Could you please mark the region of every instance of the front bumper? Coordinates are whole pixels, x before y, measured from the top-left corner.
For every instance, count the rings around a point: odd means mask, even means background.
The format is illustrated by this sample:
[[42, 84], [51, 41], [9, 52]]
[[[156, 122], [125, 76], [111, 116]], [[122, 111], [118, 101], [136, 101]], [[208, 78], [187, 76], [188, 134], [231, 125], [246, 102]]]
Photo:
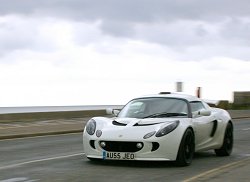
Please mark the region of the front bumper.
[[[161, 137], [156, 137], [154, 136], [148, 139], [136, 139], [135, 137], [131, 138], [123, 139], [118, 139], [114, 140], [114, 139], [108, 137], [104, 138], [98, 138], [95, 136], [90, 136], [86, 133], [83, 134], [83, 144], [85, 153], [88, 158], [105, 159], [104, 153], [107, 152], [133, 153], [135, 157], [134, 160], [151, 161], [172, 161], [176, 160], [181, 139], [181, 135], [177, 135], [178, 130], [176, 130], [165, 136]], [[143, 146], [141, 149], [135, 150], [137, 143], [141, 143]], [[109, 147], [102, 147], [101, 144], [102, 141], [108, 143]], [[125, 145], [121, 145], [125, 143], [129, 143], [127, 147]], [[117, 145], [113, 147], [112, 145]]]

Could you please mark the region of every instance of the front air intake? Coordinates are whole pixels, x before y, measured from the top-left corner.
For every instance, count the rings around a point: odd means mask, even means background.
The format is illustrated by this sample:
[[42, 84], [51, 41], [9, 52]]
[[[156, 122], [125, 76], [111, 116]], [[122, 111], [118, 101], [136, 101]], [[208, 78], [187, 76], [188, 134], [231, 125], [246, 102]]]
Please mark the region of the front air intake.
[[90, 146], [94, 149], [96, 149], [95, 146], [95, 140], [90, 140], [89, 142]]
[[153, 142], [152, 145], [152, 151], [151, 149], [152, 152], [157, 150], [159, 147], [159, 143], [155, 142]]
[[[140, 151], [143, 147], [144, 146], [143, 142], [130, 142], [114, 141], [101, 141], [99, 142], [101, 147], [105, 150], [111, 152], [136, 152]], [[102, 145], [100, 144], [105, 143], [105, 145]]]

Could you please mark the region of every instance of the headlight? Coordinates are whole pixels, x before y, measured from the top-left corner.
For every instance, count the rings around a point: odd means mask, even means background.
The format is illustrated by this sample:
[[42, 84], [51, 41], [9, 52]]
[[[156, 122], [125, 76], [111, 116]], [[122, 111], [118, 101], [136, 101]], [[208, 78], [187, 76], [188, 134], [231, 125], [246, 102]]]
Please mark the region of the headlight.
[[151, 132], [147, 134], [142, 138], [146, 139], [149, 138], [155, 134], [156, 132], [157, 131], [152, 131], [154, 132]]
[[176, 129], [180, 122], [181, 121], [175, 121], [165, 127], [160, 129], [156, 134], [156, 135], [154, 136], [159, 137], [166, 135], [171, 132], [175, 129]]
[[96, 127], [96, 121], [92, 119], [90, 120], [89, 120], [86, 126], [86, 130], [89, 135], [93, 135], [95, 133]]

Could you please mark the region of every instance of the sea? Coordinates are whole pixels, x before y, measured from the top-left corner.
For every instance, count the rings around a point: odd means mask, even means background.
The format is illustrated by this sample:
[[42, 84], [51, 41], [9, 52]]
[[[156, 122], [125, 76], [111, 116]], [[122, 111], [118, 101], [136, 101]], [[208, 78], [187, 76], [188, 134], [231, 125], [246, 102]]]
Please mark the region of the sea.
[[0, 114], [24, 113], [43, 112], [51, 112], [68, 111], [74, 111], [93, 110], [104, 110], [108, 108], [110, 108], [119, 109], [123, 107], [122, 105], [84, 105], [82, 106], [32, 106], [26, 107], [28, 106], [22, 107], [0, 107]]

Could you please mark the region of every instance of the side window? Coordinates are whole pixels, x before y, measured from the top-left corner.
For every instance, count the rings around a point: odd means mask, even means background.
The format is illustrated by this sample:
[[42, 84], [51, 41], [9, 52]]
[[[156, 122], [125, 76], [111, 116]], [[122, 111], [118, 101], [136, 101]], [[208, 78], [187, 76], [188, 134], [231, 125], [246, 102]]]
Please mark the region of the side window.
[[202, 102], [198, 101], [193, 101], [195, 102], [190, 102], [191, 110], [192, 112], [199, 111], [203, 109], [205, 109], [205, 107]]

